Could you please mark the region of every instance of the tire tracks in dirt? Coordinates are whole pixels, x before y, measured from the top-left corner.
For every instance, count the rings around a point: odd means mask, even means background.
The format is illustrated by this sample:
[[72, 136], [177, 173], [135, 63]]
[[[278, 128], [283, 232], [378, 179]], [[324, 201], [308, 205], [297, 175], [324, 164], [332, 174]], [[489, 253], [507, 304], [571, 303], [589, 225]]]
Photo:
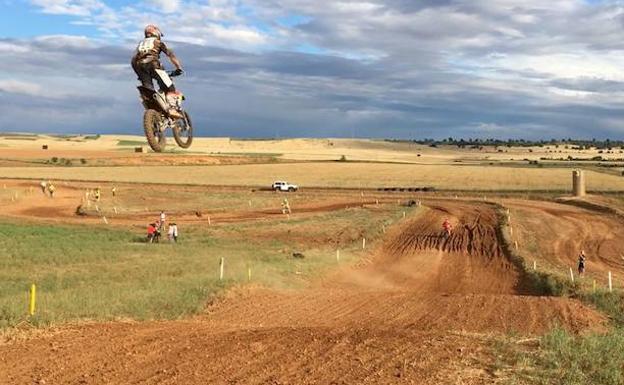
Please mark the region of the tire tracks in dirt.
[[[432, 202], [424, 213], [390, 230], [386, 239], [371, 256], [371, 260], [354, 268], [344, 268], [300, 291], [283, 292], [262, 288], [235, 289], [198, 316], [188, 320], [138, 323], [109, 323], [69, 327], [50, 337], [20, 341], [0, 346], [0, 378], [8, 378], [12, 384], [25, 384], [41, 380], [55, 384], [206, 384], [378, 384], [401, 383], [435, 384], [444, 383], [485, 384], [494, 381], [487, 365], [494, 359], [487, 347], [487, 334], [513, 332], [525, 335], [540, 334], [557, 324], [575, 332], [600, 328], [605, 318], [574, 300], [540, 296], [524, 289], [523, 276], [503, 252], [497, 233], [498, 219], [494, 207], [486, 204], [441, 200]], [[447, 217], [453, 222], [455, 230], [449, 239], [442, 238], [441, 223]]]

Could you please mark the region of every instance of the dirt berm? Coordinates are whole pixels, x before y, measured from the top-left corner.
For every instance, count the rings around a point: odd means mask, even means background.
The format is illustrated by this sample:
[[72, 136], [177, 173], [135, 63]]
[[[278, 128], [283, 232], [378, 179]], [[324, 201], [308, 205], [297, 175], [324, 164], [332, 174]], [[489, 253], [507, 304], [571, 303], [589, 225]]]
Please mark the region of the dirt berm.
[[[557, 324], [575, 332], [600, 328], [605, 319], [571, 299], [541, 297], [527, 289], [521, 274], [502, 251], [497, 234], [497, 216], [491, 205], [440, 201], [429, 206], [424, 213], [394, 228], [368, 261], [355, 268], [345, 268], [302, 291], [281, 292], [265, 289], [245, 289], [232, 292], [201, 315], [189, 320], [139, 323], [108, 323], [64, 328], [46, 336], [0, 345], [0, 382], [11, 384], [142, 384], [478, 384], [492, 383], [494, 374], [488, 369], [493, 357], [486, 342], [489, 334], [513, 332], [523, 335], [537, 335]], [[441, 238], [441, 222], [448, 217], [456, 226], [450, 239]]]

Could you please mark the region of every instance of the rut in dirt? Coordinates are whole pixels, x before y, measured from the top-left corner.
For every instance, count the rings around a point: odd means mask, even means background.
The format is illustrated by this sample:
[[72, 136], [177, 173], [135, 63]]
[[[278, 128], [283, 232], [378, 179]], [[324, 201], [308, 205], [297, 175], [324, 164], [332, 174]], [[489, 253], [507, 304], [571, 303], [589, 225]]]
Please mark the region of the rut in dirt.
[[[289, 293], [268, 289], [251, 289], [242, 293], [231, 293], [200, 316], [184, 321], [133, 323], [108, 323], [71, 327], [52, 336], [0, 346], [0, 378], [7, 378], [13, 383], [32, 383], [41, 379], [54, 384], [207, 384], [375, 384], [404, 383], [435, 384], [445, 383], [488, 384], [493, 380], [486, 370], [475, 372], [475, 365], [485, 368], [488, 354], [482, 334], [516, 332], [522, 335], [535, 335], [547, 331], [554, 322], [576, 332], [601, 325], [605, 319], [575, 300], [519, 295], [520, 273], [505, 255], [496, 231], [498, 224], [495, 209], [489, 205], [439, 201], [414, 219], [410, 219], [392, 230], [369, 264], [356, 268], [345, 268], [304, 290]], [[449, 240], [441, 238], [441, 224], [445, 217], [450, 217], [456, 230]]]
[[[386, 241], [385, 252], [397, 261], [409, 257], [417, 263], [427, 253], [435, 252], [442, 259], [436, 273], [439, 279], [446, 278], [450, 287], [463, 288], [465, 293], [501, 293], [538, 296], [543, 294], [536, 290], [523, 270], [513, 262], [503, 245], [505, 244], [500, 231], [499, 217], [495, 207], [487, 204], [446, 202], [429, 206], [427, 213], [408, 223], [401, 232]], [[449, 238], [445, 236], [442, 227], [443, 220], [449, 220], [453, 225], [453, 230]], [[443, 285], [438, 285], [438, 289], [444, 289]]]

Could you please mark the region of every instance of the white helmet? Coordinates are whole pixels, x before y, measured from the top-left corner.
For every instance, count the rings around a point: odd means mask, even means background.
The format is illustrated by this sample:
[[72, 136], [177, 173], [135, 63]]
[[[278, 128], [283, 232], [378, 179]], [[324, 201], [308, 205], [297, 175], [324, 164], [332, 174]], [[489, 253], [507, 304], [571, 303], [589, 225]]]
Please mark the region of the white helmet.
[[150, 24], [145, 27], [144, 33], [146, 38], [149, 37], [155, 37], [159, 39], [164, 36], [158, 26], [151, 24]]

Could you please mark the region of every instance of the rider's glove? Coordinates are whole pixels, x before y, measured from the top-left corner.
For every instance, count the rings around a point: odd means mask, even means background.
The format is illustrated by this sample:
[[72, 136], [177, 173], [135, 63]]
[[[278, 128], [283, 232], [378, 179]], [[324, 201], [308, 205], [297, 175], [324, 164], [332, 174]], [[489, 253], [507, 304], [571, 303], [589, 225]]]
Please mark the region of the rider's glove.
[[181, 69], [179, 68], [175, 70], [170, 73], [170, 76], [179, 76], [183, 74], [185, 72]]

